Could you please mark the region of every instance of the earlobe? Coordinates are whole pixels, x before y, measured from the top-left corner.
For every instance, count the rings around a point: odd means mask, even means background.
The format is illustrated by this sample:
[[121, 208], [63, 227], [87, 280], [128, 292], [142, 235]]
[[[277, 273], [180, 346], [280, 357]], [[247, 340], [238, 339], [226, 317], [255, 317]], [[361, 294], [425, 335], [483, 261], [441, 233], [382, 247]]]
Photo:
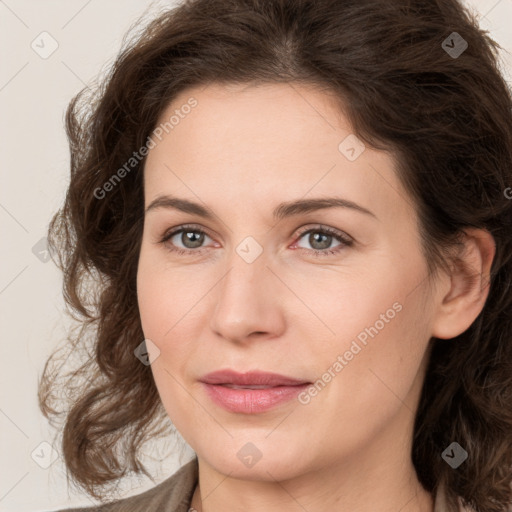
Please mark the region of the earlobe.
[[448, 292], [443, 291], [437, 298], [438, 302], [432, 330], [432, 336], [442, 339], [449, 339], [457, 336], [468, 329], [484, 308], [490, 290], [490, 272], [496, 249], [494, 239], [490, 233], [486, 230], [474, 228], [466, 228], [464, 232], [464, 246], [458, 255], [454, 258], [450, 278], [451, 285]]

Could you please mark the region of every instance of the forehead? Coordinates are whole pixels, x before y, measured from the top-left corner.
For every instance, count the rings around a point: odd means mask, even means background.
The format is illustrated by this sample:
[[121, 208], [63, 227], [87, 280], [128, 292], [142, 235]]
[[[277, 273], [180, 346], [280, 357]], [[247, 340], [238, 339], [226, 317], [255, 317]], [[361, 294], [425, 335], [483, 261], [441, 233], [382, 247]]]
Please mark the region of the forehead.
[[168, 106], [160, 117], [160, 123], [164, 123], [174, 114], [189, 110], [186, 106], [193, 99], [197, 105], [186, 114], [181, 114], [179, 122], [172, 127], [175, 140], [181, 142], [180, 133], [187, 138], [188, 144], [203, 147], [202, 141], [220, 140], [227, 145], [222, 148], [247, 152], [253, 148], [257, 154], [261, 148], [260, 144], [264, 145], [266, 155], [271, 152], [281, 153], [286, 149], [282, 144], [309, 141], [309, 150], [320, 142], [325, 146], [333, 146], [337, 150], [339, 135], [352, 133], [351, 126], [336, 106], [334, 94], [325, 91], [321, 91], [311, 85], [284, 83], [255, 85], [239, 84], [211, 84], [207, 86], [191, 88], [181, 92]]
[[356, 159], [347, 159], [347, 139], [352, 146], [356, 139], [348, 119], [343, 115], [333, 94], [304, 84], [288, 84], [238, 85], [213, 84], [184, 90], [170, 103], [160, 117], [159, 124], [167, 128], [148, 155], [145, 172], [146, 203], [159, 193], [180, 190], [182, 196], [208, 198], [215, 197], [240, 203], [250, 198], [267, 198], [271, 203], [305, 196], [332, 195], [335, 191], [351, 200], [368, 205], [369, 200], [379, 209], [408, 207], [396, 201], [405, 195], [394, 172], [395, 162], [392, 154], [362, 146], [363, 150]]

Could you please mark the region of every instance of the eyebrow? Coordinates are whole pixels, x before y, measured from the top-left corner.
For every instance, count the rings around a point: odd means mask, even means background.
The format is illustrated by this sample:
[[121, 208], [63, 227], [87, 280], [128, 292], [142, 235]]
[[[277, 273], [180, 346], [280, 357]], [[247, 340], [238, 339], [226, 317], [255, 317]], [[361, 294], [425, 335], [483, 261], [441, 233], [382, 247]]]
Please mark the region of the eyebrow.
[[[302, 199], [294, 201], [280, 203], [273, 211], [273, 216], [275, 220], [279, 220], [296, 215], [303, 214], [323, 209], [332, 208], [348, 208], [373, 217], [377, 218], [373, 212], [352, 201], [337, 197], [330, 197], [326, 198]], [[166, 195], [158, 197], [149, 204], [144, 213], [160, 208], [175, 209], [187, 213], [197, 215], [206, 219], [213, 220], [215, 216], [212, 211], [198, 203], [189, 200]]]

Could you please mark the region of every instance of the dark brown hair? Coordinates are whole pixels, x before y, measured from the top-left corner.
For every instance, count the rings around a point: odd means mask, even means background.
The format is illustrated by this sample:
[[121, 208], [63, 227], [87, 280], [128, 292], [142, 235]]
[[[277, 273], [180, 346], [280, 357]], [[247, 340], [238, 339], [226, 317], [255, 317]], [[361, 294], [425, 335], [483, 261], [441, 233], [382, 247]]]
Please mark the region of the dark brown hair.
[[[71, 178], [64, 205], [51, 221], [48, 237], [51, 253], [64, 273], [64, 296], [79, 326], [69, 334], [69, 354], [76, 354], [80, 363], [76, 370], [64, 373], [54, 357], [47, 361], [40, 383], [39, 396], [42, 412], [54, 421], [63, 415], [62, 450], [71, 478], [93, 496], [105, 496], [107, 486], [129, 472], [147, 472], [137, 455], [142, 443], [168, 431], [169, 424], [149, 369], [134, 356], [134, 349], [144, 340], [137, 303], [136, 277], [144, 214], [143, 158], [104, 194], [104, 184], [145, 144], [167, 104], [187, 87], [204, 84], [302, 82], [335, 93], [357, 136], [370, 147], [391, 151], [396, 158], [398, 175], [418, 213], [422, 247], [432, 275], [456, 261], [447, 250], [458, 246], [465, 227], [485, 228], [494, 236], [496, 247], [488, 298], [480, 315], [464, 333], [450, 340], [431, 339], [431, 355], [414, 427], [412, 458], [421, 484], [432, 493], [444, 482], [450, 510], [457, 511], [457, 495], [478, 511], [503, 512], [512, 501], [512, 228], [512, 97], [500, 71], [499, 46], [478, 24], [474, 14], [454, 0], [192, 0], [161, 14], [144, 27], [124, 47], [107, 76], [91, 94], [85, 88], [69, 104], [66, 121], [71, 154]], [[455, 440], [469, 453], [467, 460], [454, 470], [441, 458], [441, 452]], [[464, 39], [468, 46], [459, 56], [449, 52], [453, 48]], [[63, 400], [70, 407], [58, 411]]]

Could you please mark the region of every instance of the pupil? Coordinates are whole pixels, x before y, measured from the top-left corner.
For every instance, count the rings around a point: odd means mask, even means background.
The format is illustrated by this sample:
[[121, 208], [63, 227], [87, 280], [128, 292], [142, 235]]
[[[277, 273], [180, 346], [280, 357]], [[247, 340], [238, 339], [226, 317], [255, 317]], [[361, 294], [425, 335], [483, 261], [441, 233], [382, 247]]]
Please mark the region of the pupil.
[[318, 237], [324, 237], [324, 242], [320, 244], [321, 246], [322, 247], [317, 247], [317, 249], [325, 249], [329, 247], [332, 237], [331, 235], [328, 235], [320, 233], [312, 233], [310, 236], [310, 241], [309, 239], [310, 244], [315, 248], [314, 243], [316, 243]]
[[[186, 247], [191, 248], [193, 248], [200, 247], [202, 243], [204, 238], [204, 234], [195, 232], [185, 232], [182, 234], [185, 236], [184, 240], [182, 236], [182, 241]], [[192, 243], [192, 246], [187, 244]]]

